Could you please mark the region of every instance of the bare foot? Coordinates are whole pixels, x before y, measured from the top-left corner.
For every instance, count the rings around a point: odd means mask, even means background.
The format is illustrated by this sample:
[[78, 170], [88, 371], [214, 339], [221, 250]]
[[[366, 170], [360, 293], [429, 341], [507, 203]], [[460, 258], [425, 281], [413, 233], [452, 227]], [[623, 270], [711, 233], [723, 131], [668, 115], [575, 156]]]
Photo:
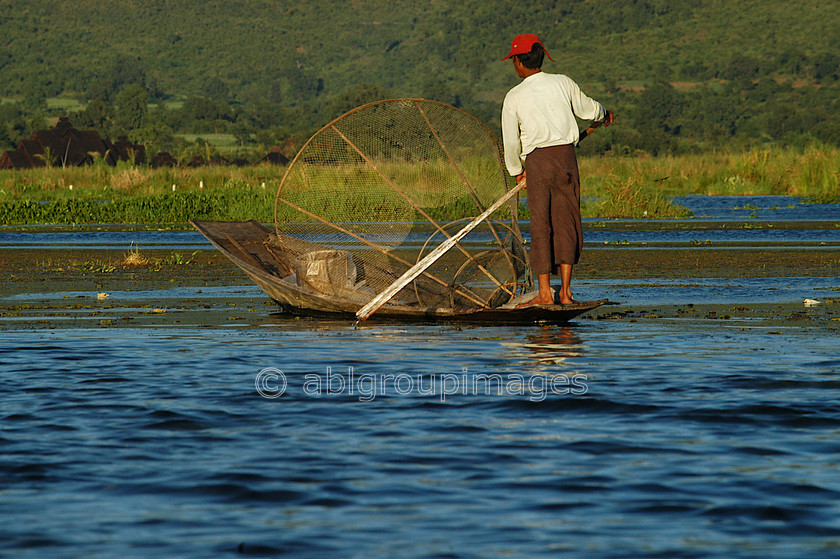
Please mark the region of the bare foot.
[[558, 291], [557, 297], [560, 304], [565, 305], [575, 304], [578, 302], [573, 299], [571, 291], [567, 288]]
[[542, 299], [538, 296], [529, 301], [516, 305], [516, 308], [524, 308], [532, 306], [541, 305], [549, 305], [554, 304], [554, 301], [549, 299]]

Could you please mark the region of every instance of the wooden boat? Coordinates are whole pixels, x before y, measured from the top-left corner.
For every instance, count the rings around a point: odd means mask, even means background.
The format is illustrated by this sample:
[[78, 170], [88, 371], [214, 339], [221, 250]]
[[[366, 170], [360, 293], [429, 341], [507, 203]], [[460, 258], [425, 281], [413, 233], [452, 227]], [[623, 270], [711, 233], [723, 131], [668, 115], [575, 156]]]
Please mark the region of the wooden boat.
[[[344, 290], [340, 293], [325, 294], [312, 289], [296, 280], [292, 263], [288, 262], [281, 247], [285, 244], [310, 245], [313, 251], [324, 247], [287, 235], [278, 235], [255, 220], [239, 222], [215, 221], [190, 221], [219, 251], [241, 269], [285, 311], [296, 315], [332, 317], [356, 320], [356, 312], [370, 300], [370, 295]], [[389, 301], [370, 318], [377, 319], [486, 323], [491, 324], [563, 323], [609, 302], [608, 300], [584, 301], [569, 305], [541, 305], [524, 308], [514, 308], [519, 301], [534, 296], [529, 293], [497, 308], [463, 309], [429, 307], [397, 301]]]

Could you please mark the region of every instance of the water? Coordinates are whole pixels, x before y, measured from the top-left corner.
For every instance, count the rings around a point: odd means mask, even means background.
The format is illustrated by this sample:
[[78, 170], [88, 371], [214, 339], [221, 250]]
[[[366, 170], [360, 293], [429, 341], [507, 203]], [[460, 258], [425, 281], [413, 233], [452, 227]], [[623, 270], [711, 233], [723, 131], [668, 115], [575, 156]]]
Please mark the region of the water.
[[678, 196], [673, 199], [674, 203], [687, 208], [693, 212], [695, 218], [737, 219], [787, 220], [802, 221], [815, 220], [836, 221], [838, 217], [838, 204], [817, 204], [803, 203], [802, 198], [785, 196]]
[[[666, 220], [664, 228], [654, 229], [643, 227], [637, 230], [627, 227], [628, 223], [649, 225], [653, 220], [614, 220], [586, 219], [585, 242], [589, 244], [624, 242], [649, 244], [666, 243], [740, 243], [747, 246], [780, 243], [821, 246], [840, 244], [840, 204], [803, 204], [799, 198], [784, 196], [720, 196], [716, 197], [688, 196], [675, 198], [674, 202], [693, 210], [695, 218], [684, 220]], [[109, 229], [98, 231], [72, 229], [57, 231], [38, 226], [26, 228], [0, 228], [0, 249], [39, 249], [98, 248], [123, 252], [132, 248], [188, 251], [211, 248], [209, 243], [198, 231], [120, 231]], [[430, 227], [416, 227], [412, 233], [398, 236], [396, 242], [406, 241], [420, 248], [434, 232]], [[382, 232], [367, 237], [372, 241], [388, 245], [391, 240]], [[492, 237], [475, 233], [470, 238], [471, 242], [480, 243], [491, 241]], [[324, 242], [323, 236], [311, 235], [305, 239], [317, 243]], [[715, 228], [701, 227], [710, 221], [717, 223]], [[786, 222], [799, 222], [797, 226], [790, 227]], [[525, 237], [528, 241], [527, 223]]]
[[635, 305], [685, 305], [717, 301], [731, 305], [785, 303], [794, 301], [801, 302], [805, 299], [822, 299], [835, 296], [838, 289], [838, 279], [833, 277], [803, 277], [763, 278], [697, 278], [681, 279], [659, 278], [646, 281], [614, 279], [597, 280], [593, 279], [581, 280], [574, 283], [575, 289], [587, 294], [587, 298], [596, 300], [605, 298], [617, 302]]
[[[840, 547], [840, 483], [837, 479], [840, 414], [833, 400], [839, 386], [836, 332], [794, 327], [774, 336], [767, 329], [681, 321], [634, 323], [583, 320], [569, 327], [471, 328], [382, 324], [357, 329], [335, 322], [268, 320], [258, 327], [227, 329], [118, 329], [109, 334], [87, 329], [4, 333], [0, 357], [2, 410], [0, 511], [4, 549], [40, 557], [180, 556], [199, 557], [243, 554], [315, 557], [462, 557], [517, 556], [702, 557], [831, 556]], [[262, 370], [285, 376], [283, 397], [260, 397], [254, 382]], [[471, 384], [478, 374], [525, 380], [525, 389], [489, 390]], [[271, 396], [282, 386], [276, 376], [261, 388]]]
[[[0, 555], [14, 557], [211, 557], [240, 555], [306, 557], [488, 557], [743, 558], [840, 556], [840, 410], [835, 403], [840, 381], [838, 280], [828, 277], [579, 279], [575, 292], [622, 303], [584, 315], [569, 325], [504, 327], [382, 323], [351, 323], [278, 316], [255, 285], [184, 285], [127, 290], [81, 285], [74, 291], [35, 282], [29, 291], [0, 294], [0, 307], [26, 310], [0, 314]], [[756, 212], [786, 227], [759, 230], [679, 228], [644, 230], [619, 221], [587, 233], [587, 242], [671, 243], [702, 252], [693, 239], [758, 246], [837, 243], [838, 206], [823, 208], [818, 227], [791, 225], [807, 218], [780, 202], [762, 198], [693, 200], [710, 218], [735, 226], [754, 219], [733, 212]], [[196, 232], [36, 232], [0, 232], [1, 258], [12, 258], [17, 250], [100, 248], [125, 250], [133, 243], [173, 251], [209, 247]], [[801, 304], [807, 296], [822, 301], [813, 308]], [[109, 291], [109, 299], [96, 301], [99, 290]]]

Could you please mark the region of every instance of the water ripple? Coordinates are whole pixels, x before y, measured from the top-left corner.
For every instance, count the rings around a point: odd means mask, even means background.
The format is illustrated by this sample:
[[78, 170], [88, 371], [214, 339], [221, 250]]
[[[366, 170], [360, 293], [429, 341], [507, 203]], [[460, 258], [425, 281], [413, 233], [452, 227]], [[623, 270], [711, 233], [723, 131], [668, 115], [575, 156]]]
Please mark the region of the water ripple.
[[[840, 415], [832, 401], [838, 385], [835, 332], [812, 328], [769, 340], [765, 333], [676, 322], [605, 323], [589, 320], [567, 328], [470, 328], [380, 325], [361, 328], [316, 321], [242, 329], [123, 329], [110, 331], [69, 329], [48, 333], [7, 332], [0, 341], [4, 368], [0, 373], [0, 511], [5, 549], [32, 556], [163, 556], [448, 557], [527, 556], [693, 557], [830, 556], [840, 534], [840, 484], [836, 477]], [[421, 394], [383, 390], [365, 402], [358, 393], [308, 393], [304, 388], [308, 375], [323, 376], [353, 370], [359, 375], [472, 380], [486, 373], [544, 381], [556, 375], [580, 375], [585, 393], [539, 394], [502, 389]], [[262, 398], [255, 390], [255, 375], [267, 366], [285, 370], [289, 393], [277, 399]]]

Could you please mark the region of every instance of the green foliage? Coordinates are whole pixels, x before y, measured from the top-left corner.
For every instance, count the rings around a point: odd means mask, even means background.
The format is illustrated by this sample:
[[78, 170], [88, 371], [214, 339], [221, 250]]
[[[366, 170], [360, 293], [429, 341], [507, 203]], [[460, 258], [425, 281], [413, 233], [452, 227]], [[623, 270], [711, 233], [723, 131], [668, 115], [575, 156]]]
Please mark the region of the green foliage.
[[738, 153], [723, 151], [711, 151], [701, 154], [652, 157], [616, 157], [580, 158], [583, 196], [605, 196], [612, 185], [632, 182], [644, 188], [654, 188], [666, 197], [691, 194], [702, 195], [786, 195], [823, 200], [835, 200], [840, 198], [840, 148], [815, 143], [803, 148], [757, 148]]
[[19, 103], [0, 103], [0, 149], [14, 149], [21, 140], [31, 135], [30, 127], [25, 116], [25, 110]]
[[692, 216], [692, 212], [680, 206], [673, 204], [657, 186], [645, 187], [639, 183], [635, 176], [623, 181], [614, 181], [607, 184], [604, 197], [594, 208], [590, 208], [586, 213], [599, 217], [612, 218], [616, 217], [633, 218], [686, 218]]
[[[82, 0], [71, 4], [32, 0], [3, 8], [4, 47], [0, 64], [0, 95], [17, 99], [26, 122], [40, 115], [55, 117], [68, 111], [47, 102], [58, 95], [91, 102], [72, 121], [110, 134], [143, 130], [142, 138], [152, 138], [156, 129], [176, 134], [232, 133], [242, 147], [252, 141], [296, 145], [343, 110], [378, 97], [426, 96], [460, 106], [498, 130], [499, 106], [506, 90], [518, 82], [509, 64], [499, 62], [516, 32], [537, 31], [557, 62], [547, 61], [543, 70], [571, 75], [586, 92], [613, 110], [623, 131], [585, 149], [589, 153], [678, 153], [718, 148], [721, 140], [739, 149], [762, 143], [805, 146], [814, 139], [840, 146], [840, 130], [833, 120], [840, 102], [840, 60], [835, 47], [840, 37], [840, 14], [830, 0], [813, 0], [800, 10], [781, 0], [751, 1], [592, 0], [573, 2], [537, 1], [527, 9], [513, 10], [502, 0], [403, 2], [368, 1], [363, 4], [316, 1], [292, 6], [265, 0], [209, 3], [197, 11], [186, 1], [142, 3], [132, 7]], [[16, 118], [0, 114], [0, 142], [9, 147], [22, 136]], [[139, 88], [160, 108], [166, 98], [168, 109], [141, 114]], [[125, 91], [133, 91], [129, 99], [118, 99]]]
[[387, 90], [375, 85], [365, 84], [359, 84], [353, 88], [345, 90], [330, 102], [327, 112], [328, 118], [336, 118], [350, 110], [365, 104], [375, 101], [395, 97], [392, 93]]
[[71, 114], [71, 118], [73, 125], [81, 129], [93, 129], [97, 131], [102, 135], [109, 136], [115, 124], [116, 116], [115, 111], [112, 105], [102, 99], [94, 99], [87, 104], [83, 110]]
[[120, 132], [126, 133], [129, 131], [140, 129], [144, 126], [147, 114], [147, 106], [149, 98], [148, 94], [144, 88], [137, 84], [130, 84], [124, 88], [117, 94], [114, 105], [116, 124]]
[[265, 194], [256, 191], [243, 193], [229, 191], [207, 192], [176, 192], [110, 200], [82, 199], [63, 199], [44, 202], [38, 201], [0, 201], [0, 224], [40, 223], [45, 224], [116, 223], [185, 223], [191, 219], [221, 220], [226, 219], [273, 221], [273, 216], [269, 209], [271, 205]]
[[[105, 163], [83, 168], [44, 167], [23, 171], [0, 171], [0, 225], [52, 223], [185, 223], [188, 219], [256, 220], [274, 222], [275, 191], [285, 173], [285, 168], [272, 166], [141, 169], [123, 162], [114, 169]], [[685, 216], [684, 211], [669, 204], [670, 197], [681, 195], [792, 195], [814, 202], [840, 202], [840, 148], [817, 143], [801, 148], [757, 148], [740, 153], [718, 152], [650, 157], [580, 157], [583, 196], [600, 200], [583, 204], [585, 217], [646, 217]], [[378, 191], [354, 191], [350, 201], [329, 196], [318, 196], [322, 207], [315, 209], [328, 218], [343, 221], [378, 216], [382, 219], [416, 219], [417, 215], [389, 215], [382, 208], [393, 207], [391, 190], [383, 188]], [[476, 215], [476, 206], [471, 197], [445, 197], [425, 199], [430, 216], [443, 221]], [[423, 190], [421, 181], [431, 173], [444, 173], [444, 167], [406, 167], [400, 181]], [[277, 215], [279, 220], [302, 220], [300, 213], [281, 203]], [[483, 161], [465, 167], [470, 174], [483, 173]], [[311, 181], [336, 180], [334, 174], [310, 175]], [[504, 207], [494, 218], [508, 218], [510, 208]], [[495, 199], [488, 201], [489, 194], [477, 192], [486, 207]], [[520, 210], [520, 218], [527, 219], [527, 211]]]
[[[69, 90], [83, 91], [88, 100], [101, 99], [109, 102], [114, 101], [119, 92], [131, 85], [138, 85], [153, 95], [159, 93], [154, 85], [154, 80], [147, 79], [145, 66], [140, 57], [123, 49], [118, 49], [116, 55], [93, 77], [85, 85], [74, 83], [72, 87], [64, 87]], [[127, 37], [111, 37], [109, 43], [115, 40], [124, 41]], [[135, 32], [129, 32], [129, 36], [135, 36]], [[81, 69], [87, 75], [87, 69]], [[54, 23], [60, 26], [60, 22]]]

